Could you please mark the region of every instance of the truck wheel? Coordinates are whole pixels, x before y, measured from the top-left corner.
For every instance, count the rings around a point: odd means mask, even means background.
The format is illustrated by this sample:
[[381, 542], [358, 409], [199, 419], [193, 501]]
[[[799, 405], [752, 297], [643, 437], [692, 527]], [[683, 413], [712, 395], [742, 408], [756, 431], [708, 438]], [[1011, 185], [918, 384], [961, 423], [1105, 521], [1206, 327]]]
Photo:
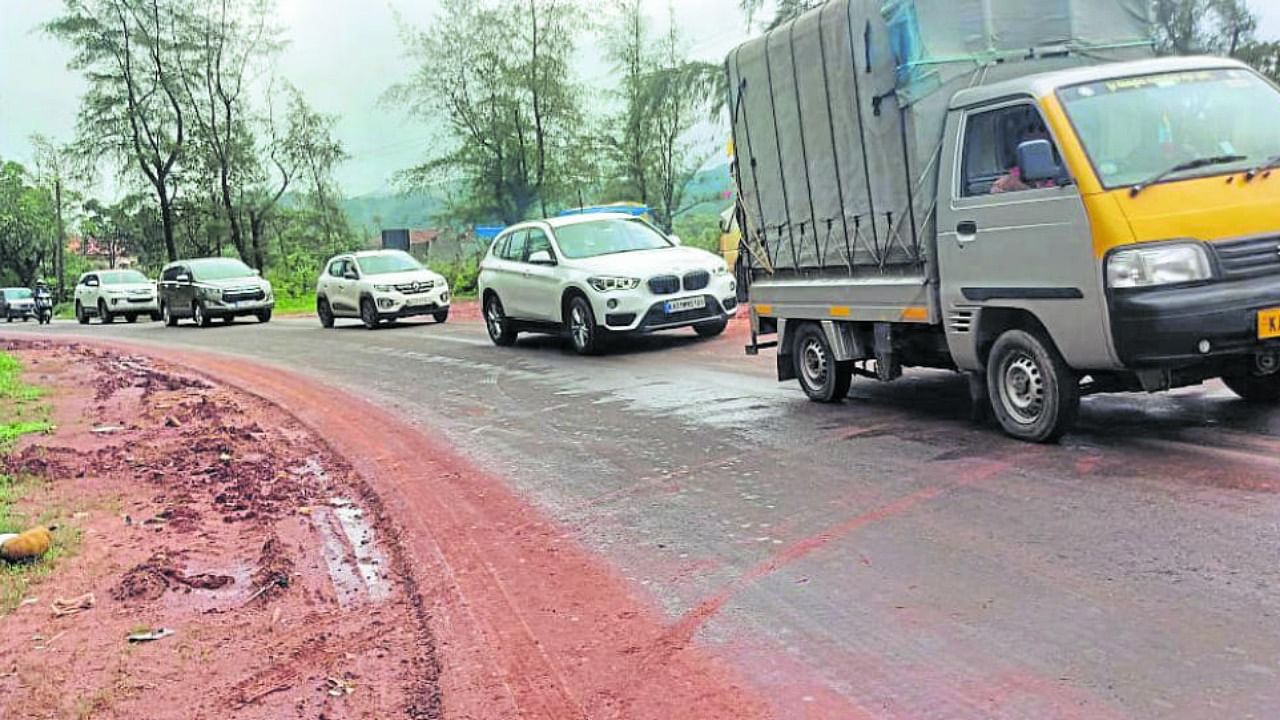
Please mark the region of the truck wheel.
[[1018, 330], [1009, 330], [999, 337], [988, 358], [987, 381], [994, 412], [1004, 431], [1014, 438], [1035, 443], [1049, 443], [1058, 440], [1075, 422], [1080, 402], [1079, 381], [1075, 372], [1070, 369], [1050, 341], [1039, 334]]
[[161, 313], [162, 319], [166, 327], [176, 327], [178, 324], [178, 318], [172, 314], [171, 308], [169, 304], [166, 303], [161, 305]]
[[1280, 402], [1280, 373], [1266, 376], [1240, 375], [1223, 377], [1223, 382], [1236, 394], [1248, 403], [1252, 404], [1263, 405], [1275, 404]]
[[822, 403], [840, 403], [847, 397], [852, 381], [852, 367], [835, 360], [825, 334], [820, 327], [812, 323], [806, 323], [797, 332], [793, 353], [794, 369], [802, 388], [811, 400]]

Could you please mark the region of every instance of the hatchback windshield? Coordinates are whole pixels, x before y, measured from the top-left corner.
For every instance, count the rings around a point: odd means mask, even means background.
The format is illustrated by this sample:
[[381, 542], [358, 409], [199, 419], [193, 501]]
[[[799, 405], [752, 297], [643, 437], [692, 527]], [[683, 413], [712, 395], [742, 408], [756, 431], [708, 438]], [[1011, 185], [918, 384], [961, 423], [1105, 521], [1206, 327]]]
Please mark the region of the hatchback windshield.
[[191, 265], [196, 280], [213, 281], [254, 277], [255, 275], [252, 269], [239, 260], [229, 259], [214, 259], [194, 262]]
[[396, 252], [383, 254], [367, 256], [357, 258], [357, 263], [363, 275], [381, 275], [422, 270], [423, 266], [411, 256], [402, 252]]
[[1280, 92], [1252, 72], [1238, 68], [1181, 72], [1109, 80], [1061, 89], [1058, 93], [1103, 185], [1111, 189], [1141, 183], [1180, 164], [1201, 159], [1243, 157], [1233, 163], [1217, 164], [1199, 174], [1210, 174], [1259, 165], [1280, 154], [1280, 134], [1275, 131], [1276, 118], [1280, 118]]
[[619, 253], [669, 248], [674, 245], [659, 232], [642, 221], [627, 219], [604, 219], [568, 225], [556, 229], [556, 237], [561, 251], [567, 258], [580, 259]]
[[139, 272], [135, 271], [112, 271], [100, 273], [101, 283], [105, 285], [140, 284], [144, 284], [149, 282], [146, 276]]
[[6, 298], [12, 300], [32, 299], [33, 295], [32, 290], [21, 288], [4, 291]]

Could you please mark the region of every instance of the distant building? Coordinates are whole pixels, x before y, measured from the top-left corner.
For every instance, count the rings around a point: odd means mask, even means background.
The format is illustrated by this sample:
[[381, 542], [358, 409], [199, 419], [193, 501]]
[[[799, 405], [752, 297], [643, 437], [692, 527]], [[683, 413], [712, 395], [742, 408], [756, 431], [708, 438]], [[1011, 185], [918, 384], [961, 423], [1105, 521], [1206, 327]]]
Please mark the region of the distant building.
[[88, 260], [99, 269], [134, 269], [138, 263], [138, 258], [126, 254], [119, 246], [105, 239], [73, 235], [68, 237], [66, 248], [67, 253], [81, 256]]

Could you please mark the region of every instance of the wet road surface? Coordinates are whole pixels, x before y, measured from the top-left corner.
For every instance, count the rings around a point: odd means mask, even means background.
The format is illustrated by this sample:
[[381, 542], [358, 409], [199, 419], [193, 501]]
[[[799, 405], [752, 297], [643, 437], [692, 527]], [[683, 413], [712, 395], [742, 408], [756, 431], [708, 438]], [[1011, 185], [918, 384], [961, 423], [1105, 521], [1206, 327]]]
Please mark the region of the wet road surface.
[[950, 373], [913, 373], [896, 385], [855, 384], [848, 404], [831, 407], [810, 404], [795, 386], [772, 380], [773, 356], [743, 357], [741, 333], [710, 342], [682, 333], [643, 338], [603, 358], [578, 358], [555, 339], [529, 337], [514, 348], [493, 348], [479, 323], [411, 324], [370, 333], [351, 324], [324, 332], [313, 319], [284, 319], [202, 329], [154, 324], [2, 326], [5, 335], [109, 338], [250, 357], [363, 395], [445, 438], [554, 519], [665, 609], [673, 639], [691, 638], [715, 650], [768, 697], [778, 718], [1266, 718], [1280, 716], [1280, 411], [1247, 408], [1218, 383], [1162, 396], [1103, 396], [1085, 400], [1079, 429], [1057, 447], [1026, 446], [969, 423], [965, 384]]

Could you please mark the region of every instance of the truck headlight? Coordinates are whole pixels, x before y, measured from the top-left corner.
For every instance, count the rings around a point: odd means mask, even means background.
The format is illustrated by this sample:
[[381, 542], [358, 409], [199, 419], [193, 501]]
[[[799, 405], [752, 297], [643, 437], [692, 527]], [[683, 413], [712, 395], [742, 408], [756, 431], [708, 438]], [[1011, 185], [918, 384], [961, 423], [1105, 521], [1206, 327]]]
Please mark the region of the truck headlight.
[[1126, 288], [1147, 287], [1207, 280], [1212, 277], [1212, 269], [1207, 252], [1202, 244], [1190, 242], [1165, 244], [1122, 250], [1112, 254], [1107, 265], [1107, 279], [1111, 288]]
[[622, 291], [633, 290], [639, 287], [640, 279], [636, 278], [607, 276], [589, 278], [588, 282], [594, 289], [602, 293], [617, 291]]

